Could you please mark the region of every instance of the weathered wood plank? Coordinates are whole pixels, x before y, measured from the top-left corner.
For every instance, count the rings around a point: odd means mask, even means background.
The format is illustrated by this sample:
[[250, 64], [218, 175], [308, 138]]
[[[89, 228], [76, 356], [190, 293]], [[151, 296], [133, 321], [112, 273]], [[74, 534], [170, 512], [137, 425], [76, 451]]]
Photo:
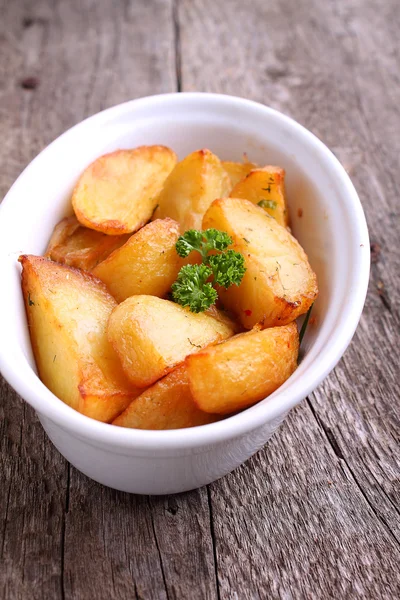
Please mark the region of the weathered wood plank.
[[378, 520], [356, 485], [344, 459], [338, 458], [326, 442], [324, 433], [314, 419], [311, 411], [306, 404], [293, 412], [264, 450], [260, 452], [244, 466], [211, 487], [220, 592], [222, 600], [234, 597], [255, 599], [274, 598], [396, 598], [400, 591], [400, 583], [397, 572], [398, 546], [388, 531]]
[[66, 517], [64, 545], [64, 595], [65, 599], [97, 598], [102, 599], [149, 598], [155, 590], [160, 599], [167, 599], [160, 561], [151, 521], [151, 515], [147, 509], [146, 499], [125, 494], [119, 494], [89, 480], [74, 469], [71, 469], [70, 495]]
[[[47, 440], [32, 410], [1, 380], [0, 397], [2, 402], [0, 479], [5, 482], [0, 488], [0, 546], [2, 550], [0, 565], [0, 594], [2, 598], [72, 598], [180, 598], [182, 590], [193, 589], [193, 598], [215, 598], [215, 579], [207, 491], [203, 490], [175, 500], [160, 502], [117, 493], [91, 482], [68, 465]], [[94, 112], [134, 97], [176, 90], [172, 2], [160, 0], [120, 4], [104, 2], [52, 3], [44, 0], [37, 3], [3, 3], [0, 44], [1, 64], [1, 137], [0, 158], [3, 168], [0, 177], [0, 192], [2, 196], [17, 175], [39, 150], [64, 130]], [[196, 552], [185, 552], [188, 538]]]
[[0, 565], [0, 598], [30, 598], [39, 600], [47, 597], [56, 598], [61, 597], [61, 569], [62, 538], [67, 480], [67, 464], [57, 452], [53, 450], [37, 420], [33, 417], [32, 412], [5, 383], [0, 376]]
[[189, 598], [195, 600], [209, 600], [217, 598], [217, 587], [211, 531], [209, 506], [206, 487], [193, 492], [166, 497], [154, 497], [149, 500], [155, 534], [162, 561], [168, 598], [173, 599]]
[[[2, 171], [0, 178], [0, 196], [2, 197], [21, 170], [40, 150], [65, 130], [90, 115], [112, 105], [142, 96], [176, 90], [174, 35], [171, 0], [127, 1], [123, 3], [83, 1], [75, 0], [70, 2], [43, 0], [36, 2], [19, 0], [12, 2], [0, 0], [1, 15], [0, 116], [2, 139], [6, 141], [0, 148]], [[23, 89], [25, 79], [34, 79], [35, 89]]]
[[64, 559], [64, 599], [71, 600], [94, 598], [101, 600], [134, 598], [143, 599], [177, 599], [189, 597], [197, 600], [217, 598], [207, 493], [205, 489], [169, 498], [151, 498], [120, 493], [96, 484], [71, 467], [70, 494], [65, 524]]
[[399, 558], [399, 412], [394, 404], [398, 395], [399, 293], [400, 255], [397, 242], [399, 231], [398, 195], [400, 183], [397, 165], [399, 108], [398, 47], [397, 38], [400, 16], [396, 0], [386, 2], [384, 7], [375, 0], [321, 3], [312, 0], [244, 3], [232, 0], [226, 3], [180, 0], [178, 15], [180, 24], [182, 89], [230, 93], [258, 100], [288, 113], [319, 135], [336, 153], [348, 169], [360, 193], [366, 211], [375, 251], [370, 289], [363, 318], [352, 345], [336, 370], [301, 408], [297, 409], [271, 443], [246, 466], [211, 488], [221, 598], [241, 597], [396, 597], [400, 583], [396, 565]]

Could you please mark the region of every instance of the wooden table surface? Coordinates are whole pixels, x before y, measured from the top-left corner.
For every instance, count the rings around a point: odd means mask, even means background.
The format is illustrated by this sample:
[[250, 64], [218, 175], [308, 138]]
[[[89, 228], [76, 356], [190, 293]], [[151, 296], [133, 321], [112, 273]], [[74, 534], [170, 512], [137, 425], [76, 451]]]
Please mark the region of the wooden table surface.
[[220, 92], [251, 98], [284, 111], [313, 131], [335, 152], [352, 177], [366, 211], [372, 243], [372, 271], [366, 306], [353, 342], [338, 366], [319, 388], [293, 412], [265, 448], [235, 472], [206, 488], [171, 497], [141, 497], [120, 493], [94, 483], [66, 463], [46, 437], [33, 411], [1, 379], [0, 540], [0, 597], [7, 599], [69, 600], [92, 599], [290, 599], [400, 598], [399, 554], [400, 542], [399, 497], [399, 318], [400, 74], [400, 8], [398, 0], [259, 0], [255, 1], [181, 0], [124, 1], [90, 0], [0, 0], [0, 193], [2, 197], [22, 169], [47, 144], [69, 127], [101, 109], [135, 97], [178, 90]]

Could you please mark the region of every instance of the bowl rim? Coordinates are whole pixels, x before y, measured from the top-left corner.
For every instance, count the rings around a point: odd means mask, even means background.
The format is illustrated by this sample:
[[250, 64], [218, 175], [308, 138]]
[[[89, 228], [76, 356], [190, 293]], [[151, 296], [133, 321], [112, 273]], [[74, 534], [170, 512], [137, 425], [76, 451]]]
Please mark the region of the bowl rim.
[[169, 102], [181, 104], [201, 102], [253, 110], [275, 119], [292, 128], [295, 134], [303, 137], [326, 160], [340, 184], [347, 202], [348, 211], [357, 233], [357, 244], [364, 247], [357, 270], [353, 266], [354, 287], [345, 311], [341, 315], [340, 323], [330, 341], [329, 348], [325, 346], [308, 370], [312, 373], [301, 379], [292, 390], [286, 390], [286, 384], [271, 395], [265, 403], [261, 402], [233, 416], [211, 424], [184, 429], [158, 431], [123, 428], [100, 422], [85, 416], [70, 407], [58, 398], [44, 385], [33, 371], [38, 383], [33, 387], [19, 376], [18, 367], [7, 352], [6, 344], [0, 344], [0, 372], [17, 393], [31, 405], [42, 417], [46, 417], [68, 432], [95, 445], [138, 450], [178, 450], [199, 448], [237, 438], [273, 420], [283, 416], [315, 389], [336, 365], [352, 339], [362, 312], [368, 287], [370, 264], [370, 247], [366, 219], [357, 193], [347, 173], [336, 157], [321, 140], [298, 122], [277, 110], [254, 101], [230, 95], [198, 92], [184, 92], [154, 95], [138, 98], [113, 106], [91, 116], [75, 125], [59, 136], [35, 157], [21, 173], [6, 195], [0, 207], [0, 222], [2, 210], [12, 201], [15, 188], [20, 179], [33, 169], [37, 161], [42, 160], [77, 129], [87, 125], [100, 124], [145, 104], [154, 108]]

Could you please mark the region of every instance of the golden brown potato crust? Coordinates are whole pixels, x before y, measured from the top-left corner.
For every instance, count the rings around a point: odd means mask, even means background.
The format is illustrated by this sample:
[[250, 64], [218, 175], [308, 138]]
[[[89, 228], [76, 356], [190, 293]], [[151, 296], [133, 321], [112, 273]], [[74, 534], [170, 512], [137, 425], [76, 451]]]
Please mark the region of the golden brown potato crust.
[[180, 234], [179, 224], [170, 218], [156, 220], [146, 225], [130, 237], [128, 241], [92, 270], [93, 274], [104, 282], [115, 299], [120, 302], [133, 295], [151, 295], [161, 297], [165, 296], [174, 282], [183, 263], [176, 251], [175, 246]]
[[286, 381], [296, 368], [299, 344], [297, 327], [295, 322], [285, 326], [247, 332], [239, 334], [220, 344], [206, 348], [186, 359], [190, 389], [194, 399], [200, 409], [206, 412], [222, 414], [229, 414], [252, 405], [270, 394]]
[[152, 219], [169, 217], [175, 220], [180, 224], [182, 232], [191, 229], [201, 229], [203, 215], [214, 199], [228, 194], [230, 187], [229, 178], [219, 158], [209, 150], [205, 149], [190, 153], [185, 159], [178, 163], [168, 178], [157, 200], [158, 206]]
[[129, 405], [127, 409], [112, 423], [117, 426], [141, 429], [158, 430], [185, 428], [202, 425], [213, 422], [219, 419], [219, 415], [212, 415], [200, 410], [193, 400], [188, 383], [186, 368], [182, 365], [171, 372], [165, 377], [157, 382], [145, 391]]
[[228, 175], [230, 182], [230, 191], [243, 179], [249, 174], [251, 170], [255, 169], [259, 166], [254, 163], [248, 161], [240, 162], [226, 161], [222, 161], [223, 166]]
[[289, 221], [286, 200], [284, 183], [285, 173], [284, 169], [276, 166], [266, 166], [262, 168], [255, 169], [248, 173], [246, 177], [237, 183], [230, 193], [230, 197], [245, 199], [255, 204], [260, 206], [283, 226], [287, 226]]
[[120, 359], [125, 372], [133, 384], [138, 387], [147, 387], [165, 375], [184, 360], [186, 356], [210, 344], [219, 342], [233, 335], [233, 331], [229, 325], [204, 313], [195, 314], [178, 304], [151, 296], [132, 296], [114, 309], [109, 320], [108, 329], [108, 336]]
[[175, 166], [177, 158], [174, 152], [165, 146], [142, 146], [131, 150], [119, 150], [102, 156], [89, 165], [81, 176], [73, 193], [72, 204], [76, 215], [81, 224], [92, 229], [111, 235], [116, 235], [135, 232], [150, 220], [157, 203], [157, 197], [162, 188], [167, 177]]
[[24, 255], [19, 258], [22, 265], [22, 287], [33, 351], [41, 380], [59, 398], [83, 414], [98, 420], [108, 422], [112, 421], [139, 393], [124, 375], [118, 359], [106, 336], [106, 325], [112, 310], [117, 305], [102, 283], [89, 273], [58, 264], [46, 258]]
[[63, 219], [55, 226], [54, 230], [45, 253], [45, 256], [58, 263], [89, 271], [95, 267], [98, 263], [104, 260], [115, 250], [125, 243], [128, 239], [130, 235], [110, 236], [87, 228], [81, 225], [74, 215]]
[[307, 256], [301, 246], [288, 230], [271, 217], [261, 208], [244, 199], [225, 198], [214, 201], [205, 215], [203, 221], [203, 229], [212, 227], [227, 232], [233, 239], [233, 248], [242, 253], [245, 259], [246, 271], [240, 286], [234, 285], [227, 289], [220, 288], [219, 293], [222, 303], [236, 315], [245, 328], [250, 329], [258, 323], [265, 328], [289, 323], [308, 310], [318, 294], [316, 276], [309, 264]]
[[[316, 276], [303, 249], [289, 231], [285, 191], [285, 171], [280, 167], [250, 163], [245, 154], [242, 162], [222, 161], [207, 148], [191, 153], [178, 163], [176, 154], [166, 146], [154, 145], [112, 152], [99, 157], [83, 171], [71, 198], [75, 216], [65, 218], [56, 225], [44, 257], [21, 255], [22, 287], [33, 351], [41, 380], [57, 397], [86, 416], [125, 427], [144, 429], [172, 429], [206, 424], [256, 403], [276, 390], [296, 370], [299, 340], [295, 319], [309, 309], [318, 293]], [[233, 239], [230, 247], [243, 255], [246, 269], [241, 285], [225, 289], [208, 279], [218, 290], [217, 304], [198, 314], [169, 300], [171, 288], [183, 264], [201, 264], [204, 253], [192, 251], [184, 260], [175, 250], [179, 236], [189, 229], [212, 229], [224, 231]], [[188, 295], [201, 293], [197, 281], [188, 281]], [[231, 271], [237, 267], [230, 263], [220, 266]]]

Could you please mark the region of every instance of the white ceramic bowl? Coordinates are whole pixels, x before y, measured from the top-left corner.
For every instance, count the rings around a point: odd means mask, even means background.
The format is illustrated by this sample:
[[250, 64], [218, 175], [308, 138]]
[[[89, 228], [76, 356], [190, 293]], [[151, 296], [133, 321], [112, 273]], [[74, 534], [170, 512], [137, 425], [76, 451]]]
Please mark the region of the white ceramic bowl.
[[[2, 290], [0, 297], [0, 369], [6, 380], [35, 409], [46, 432], [59, 451], [78, 469], [95, 480], [116, 489], [143, 494], [159, 494], [179, 492], [202, 486], [228, 473], [262, 447], [291, 409], [311, 392], [335, 366], [351, 340], [363, 308], [369, 275], [369, 242], [366, 222], [358, 196], [348, 176], [333, 154], [311, 133], [294, 121], [274, 110], [247, 100], [221, 95], [191, 93], [163, 95], [139, 99], [111, 108], [84, 121], [62, 135], [41, 153], [24, 171], [9, 191], [0, 208], [0, 278]], [[287, 191], [294, 233], [306, 250], [318, 277], [320, 293], [313, 312], [317, 324], [309, 328], [303, 343], [304, 355], [297, 370], [281, 388], [265, 400], [239, 414], [216, 423], [189, 429], [166, 431], [131, 430], [97, 422], [78, 413], [54, 396], [37, 377], [30, 344], [20, 286], [20, 269], [17, 259], [20, 253], [42, 254], [54, 225], [70, 211], [70, 196], [79, 174], [94, 159], [104, 153], [141, 144], [164, 144], [172, 147], [181, 157], [194, 150], [207, 146], [223, 159], [240, 160], [245, 151], [253, 162], [282, 165], [287, 170]]]

